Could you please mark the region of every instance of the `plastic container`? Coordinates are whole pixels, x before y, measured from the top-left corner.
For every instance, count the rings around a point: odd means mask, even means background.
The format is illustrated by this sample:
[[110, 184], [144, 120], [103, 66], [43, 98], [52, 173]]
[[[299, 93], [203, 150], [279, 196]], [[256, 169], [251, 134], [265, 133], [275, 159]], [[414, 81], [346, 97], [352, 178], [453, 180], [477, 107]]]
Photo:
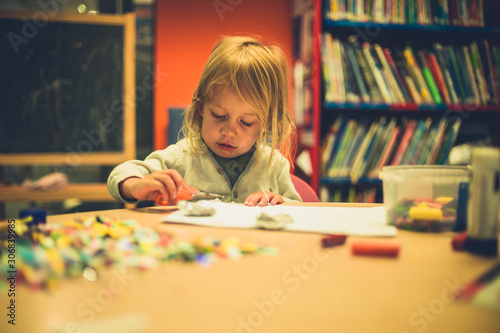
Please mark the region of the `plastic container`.
[[383, 193], [386, 218], [388, 223], [402, 229], [421, 231], [440, 231], [451, 230], [454, 226], [457, 218], [458, 196], [460, 183], [470, 183], [472, 172], [468, 167], [448, 166], [432, 166], [418, 165], [416, 166], [389, 166], [383, 167], [379, 175], [383, 182]]

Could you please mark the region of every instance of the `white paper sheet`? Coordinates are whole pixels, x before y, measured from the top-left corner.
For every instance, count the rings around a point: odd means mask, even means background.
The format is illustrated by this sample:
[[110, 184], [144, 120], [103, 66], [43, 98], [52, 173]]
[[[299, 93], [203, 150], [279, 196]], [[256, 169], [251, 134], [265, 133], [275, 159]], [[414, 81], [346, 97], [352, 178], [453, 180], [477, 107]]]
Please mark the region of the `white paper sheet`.
[[287, 206], [283, 205], [259, 207], [248, 207], [241, 204], [217, 202], [213, 201], [209, 204], [216, 210], [216, 214], [208, 217], [201, 217], [185, 216], [180, 210], [160, 218], [162, 222], [193, 224], [204, 226], [230, 228], [255, 228], [256, 217], [263, 212], [272, 215], [283, 213], [288, 214], [293, 218], [294, 222], [287, 225], [286, 230], [305, 232], [335, 234], [344, 234], [354, 236], [391, 237], [397, 234], [397, 228], [386, 224], [384, 207], [322, 207], [300, 206]]

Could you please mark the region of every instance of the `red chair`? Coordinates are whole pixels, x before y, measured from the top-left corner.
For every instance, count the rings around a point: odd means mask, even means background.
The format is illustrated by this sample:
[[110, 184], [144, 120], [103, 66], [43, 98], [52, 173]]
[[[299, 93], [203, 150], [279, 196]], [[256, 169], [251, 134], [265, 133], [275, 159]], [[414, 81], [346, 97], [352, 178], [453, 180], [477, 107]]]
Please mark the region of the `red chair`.
[[291, 175], [292, 183], [294, 184], [295, 188], [301, 197], [303, 202], [320, 202], [320, 201], [316, 193], [310, 185], [306, 182], [300, 178], [292, 174]]

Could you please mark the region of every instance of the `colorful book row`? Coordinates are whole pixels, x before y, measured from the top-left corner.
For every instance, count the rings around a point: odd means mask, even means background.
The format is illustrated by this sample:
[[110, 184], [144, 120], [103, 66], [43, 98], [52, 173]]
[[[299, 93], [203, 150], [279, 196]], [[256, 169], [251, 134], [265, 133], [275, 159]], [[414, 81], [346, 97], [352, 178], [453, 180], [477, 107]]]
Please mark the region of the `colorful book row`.
[[441, 25], [468, 26], [484, 27], [484, 11], [483, 0], [330, 0], [326, 7], [326, 18], [334, 21], [343, 20], [362, 22], [388, 23], [395, 24]]
[[322, 63], [326, 103], [353, 103], [357, 104], [368, 103], [406, 106], [411, 105], [500, 105], [500, 49], [496, 46], [490, 46], [488, 40], [484, 39], [479, 43], [473, 42], [467, 45], [446, 45], [435, 42], [430, 49], [415, 49], [409, 44], [403, 47], [386, 47], [375, 43], [361, 42], [353, 35], [348, 37], [346, 42], [334, 37], [326, 31], [323, 35], [322, 52]]
[[335, 189], [331, 189], [325, 188], [324, 193], [322, 196], [321, 200], [327, 202], [346, 202], [369, 203], [382, 203], [382, 189], [375, 187], [370, 187], [360, 188], [355, 186], [351, 186], [344, 188], [340, 188], [336, 185]]
[[367, 117], [360, 119], [347, 117], [339, 115], [330, 128], [324, 139], [322, 146], [322, 165], [323, 175], [327, 177], [350, 177], [353, 183], [363, 177], [376, 178], [384, 165], [438, 165], [447, 164], [449, 153], [456, 139], [461, 123], [461, 117], [456, 117], [452, 120], [448, 120], [444, 117], [440, 119], [433, 119], [429, 117], [420, 119], [413, 119], [403, 118], [399, 120], [394, 117], [388, 120], [385, 116], [375, 119]]

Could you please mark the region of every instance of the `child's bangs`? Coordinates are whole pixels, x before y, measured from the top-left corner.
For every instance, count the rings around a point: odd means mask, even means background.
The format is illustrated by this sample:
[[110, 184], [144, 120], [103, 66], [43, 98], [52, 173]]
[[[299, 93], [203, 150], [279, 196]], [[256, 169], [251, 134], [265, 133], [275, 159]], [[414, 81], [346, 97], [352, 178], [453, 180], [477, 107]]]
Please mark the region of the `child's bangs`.
[[246, 103], [259, 113], [259, 116], [266, 117], [270, 107], [269, 82], [253, 68], [254, 67], [248, 64], [245, 66], [240, 66], [232, 71], [233, 75], [229, 80], [229, 84]]

